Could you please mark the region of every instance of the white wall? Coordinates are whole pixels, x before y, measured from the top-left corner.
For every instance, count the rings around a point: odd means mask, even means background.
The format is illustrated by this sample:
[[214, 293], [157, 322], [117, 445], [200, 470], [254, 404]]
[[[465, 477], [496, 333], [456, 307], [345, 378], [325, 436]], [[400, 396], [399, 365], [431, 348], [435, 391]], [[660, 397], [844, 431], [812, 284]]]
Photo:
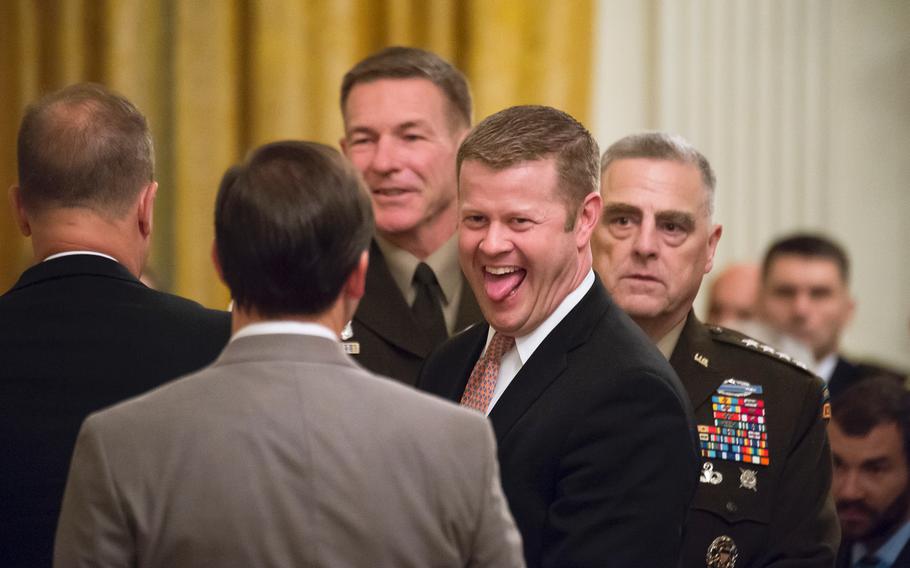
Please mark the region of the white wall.
[[858, 303], [857, 315], [844, 340], [844, 351], [858, 356], [875, 358], [910, 368], [910, 46], [910, 2], [894, 0], [599, 0], [593, 129], [603, 147], [627, 133], [645, 129], [670, 130], [686, 136], [710, 158], [718, 176], [716, 219], [725, 225], [716, 265], [719, 269], [729, 262], [760, 258], [770, 240], [796, 229], [822, 230], [838, 239], [848, 249], [854, 266], [852, 288]]

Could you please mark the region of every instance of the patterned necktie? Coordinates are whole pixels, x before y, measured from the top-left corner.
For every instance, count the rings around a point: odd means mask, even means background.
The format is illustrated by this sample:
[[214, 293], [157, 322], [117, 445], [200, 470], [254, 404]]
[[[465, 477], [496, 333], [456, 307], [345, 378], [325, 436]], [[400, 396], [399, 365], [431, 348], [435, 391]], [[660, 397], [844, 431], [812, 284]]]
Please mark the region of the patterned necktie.
[[415, 300], [411, 307], [412, 313], [415, 319], [422, 328], [422, 332], [427, 334], [434, 345], [438, 344], [447, 339], [448, 335], [443, 313], [436, 291], [439, 285], [435, 275], [430, 267], [421, 261], [418, 265], [413, 277], [416, 293]]
[[503, 355], [514, 345], [514, 338], [497, 333], [495, 333], [484, 354], [476, 363], [471, 374], [460, 403], [463, 406], [475, 409], [485, 413], [489, 404], [492, 399]]

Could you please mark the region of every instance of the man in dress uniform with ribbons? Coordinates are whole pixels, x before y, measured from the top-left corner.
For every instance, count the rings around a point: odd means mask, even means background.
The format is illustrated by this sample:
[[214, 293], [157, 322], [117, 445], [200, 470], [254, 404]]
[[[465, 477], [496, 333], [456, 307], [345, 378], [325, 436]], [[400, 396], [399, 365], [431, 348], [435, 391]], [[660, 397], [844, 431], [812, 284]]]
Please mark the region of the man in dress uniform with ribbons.
[[704, 275], [711, 270], [722, 227], [712, 223], [715, 178], [707, 159], [683, 138], [659, 132], [626, 136], [606, 150], [601, 163], [603, 215], [594, 236], [596, 268], [613, 297], [657, 345], [681, 379], [694, 409], [703, 464], [699, 484], [688, 518], [682, 558], [684, 567], [739, 568], [745, 567], [832, 566], [839, 539], [838, 523], [831, 497], [831, 458], [825, 427], [830, 411], [823, 382], [787, 355], [736, 332], [700, 323], [691, 309]]

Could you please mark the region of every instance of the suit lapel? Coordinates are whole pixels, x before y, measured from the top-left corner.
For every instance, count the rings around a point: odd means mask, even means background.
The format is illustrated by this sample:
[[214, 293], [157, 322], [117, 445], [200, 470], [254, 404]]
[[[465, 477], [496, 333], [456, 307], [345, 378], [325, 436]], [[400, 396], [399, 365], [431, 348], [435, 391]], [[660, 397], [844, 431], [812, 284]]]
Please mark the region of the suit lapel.
[[690, 311], [682, 332], [670, 359], [670, 364], [677, 373], [689, 396], [693, 408], [697, 408], [709, 398], [726, 378], [722, 372], [711, 365], [711, 355], [713, 351], [713, 341], [704, 325]]
[[359, 306], [354, 319], [362, 325], [370, 329], [383, 339], [401, 349], [423, 358], [427, 357], [434, 346], [426, 335], [414, 332], [418, 327], [405, 300], [397, 286], [386, 264], [378, 245], [373, 240], [370, 251], [370, 263], [366, 279], [366, 292]]
[[530, 358], [522, 367], [494, 407], [490, 415], [498, 441], [502, 441], [516, 423], [553, 382], [567, 369], [568, 354], [586, 341], [589, 337], [596, 323], [610, 305], [610, 301], [599, 279], [595, 278], [594, 284], [581, 300], [551, 332], [538, 347]]

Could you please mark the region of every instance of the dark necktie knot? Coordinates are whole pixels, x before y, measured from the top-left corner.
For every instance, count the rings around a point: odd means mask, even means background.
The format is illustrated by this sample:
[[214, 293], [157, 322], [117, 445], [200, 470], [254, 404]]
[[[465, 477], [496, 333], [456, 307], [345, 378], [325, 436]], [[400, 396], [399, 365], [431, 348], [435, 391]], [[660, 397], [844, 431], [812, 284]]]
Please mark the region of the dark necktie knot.
[[430, 286], [437, 285], [438, 283], [436, 276], [432, 269], [428, 264], [422, 262], [418, 264], [413, 277], [413, 282], [421, 285]]

